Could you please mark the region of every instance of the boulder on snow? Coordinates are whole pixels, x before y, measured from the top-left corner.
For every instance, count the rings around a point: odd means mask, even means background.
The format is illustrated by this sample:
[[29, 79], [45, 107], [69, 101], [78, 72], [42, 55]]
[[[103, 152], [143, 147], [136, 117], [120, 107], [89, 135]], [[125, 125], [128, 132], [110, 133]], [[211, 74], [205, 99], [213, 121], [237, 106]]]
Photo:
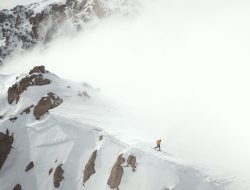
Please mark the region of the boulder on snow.
[[[8, 93], [8, 100], [9, 104], [13, 103], [15, 100], [17, 104], [18, 102], [21, 94], [25, 91], [26, 91], [28, 87], [33, 86], [40, 86], [49, 84], [52, 82], [48, 79], [44, 79], [42, 73], [46, 71], [45, 70], [43, 67], [41, 68], [34, 67], [30, 72], [31, 74], [21, 79], [21, 80], [10, 87], [9, 86]], [[33, 74], [35, 73], [40, 73], [38, 74]]]
[[131, 166], [132, 167], [132, 171], [135, 171], [136, 165], [136, 157], [132, 155], [131, 155], [127, 158], [127, 162], [128, 166]]
[[84, 173], [83, 183], [85, 183], [91, 176], [92, 175], [95, 173], [95, 162], [97, 155], [97, 150], [95, 150], [92, 154], [89, 160], [85, 166]]
[[119, 187], [124, 171], [123, 172], [123, 167], [121, 166], [124, 162], [125, 164], [125, 158], [121, 157], [124, 155], [122, 154], [120, 154], [117, 159], [117, 160], [112, 169], [107, 183], [110, 187], [111, 189], [115, 189]]
[[22, 185], [18, 184], [12, 189], [15, 190], [22, 190], [21, 186]]
[[60, 165], [56, 167], [53, 177], [53, 181], [54, 187], [58, 188], [59, 186], [60, 188], [60, 182], [64, 179], [63, 175], [64, 171], [62, 168], [62, 164], [60, 164]]
[[11, 135], [9, 135], [9, 132], [7, 128], [6, 133], [6, 134], [0, 132], [0, 169], [1, 169], [3, 165], [7, 158], [7, 157], [11, 150], [14, 139], [13, 134]]
[[56, 107], [62, 103], [63, 101], [63, 100], [59, 98], [61, 97], [56, 97], [56, 95], [54, 93], [50, 92], [47, 95], [47, 96], [41, 98], [35, 107], [34, 106], [33, 115], [37, 118], [35, 119], [40, 119], [41, 115], [42, 116], [51, 109], [55, 108]]
[[29, 171], [30, 170], [34, 167], [34, 164], [32, 160], [26, 167], [25, 172]]

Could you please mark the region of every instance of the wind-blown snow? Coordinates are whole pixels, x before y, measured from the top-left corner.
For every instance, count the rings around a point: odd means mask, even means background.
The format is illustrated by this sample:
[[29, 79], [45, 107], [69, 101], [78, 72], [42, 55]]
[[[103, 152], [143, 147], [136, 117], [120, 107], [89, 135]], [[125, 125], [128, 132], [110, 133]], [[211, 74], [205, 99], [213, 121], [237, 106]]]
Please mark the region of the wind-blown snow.
[[[250, 5], [248, 1], [223, 1], [199, 1], [195, 0], [189, 1], [168, 1], [160, 0], [153, 3], [146, 4], [140, 16], [133, 20], [126, 20], [122, 18], [114, 18], [108, 19], [95, 29], [85, 32], [79, 37], [59, 40], [54, 43], [46, 50], [42, 52], [36, 50], [14, 61], [1, 69], [1, 73], [20, 72], [29, 68], [33, 65], [44, 64], [51, 70], [67, 78], [80, 81], [88, 81], [95, 86], [101, 87], [102, 91], [124, 107], [136, 117], [137, 125], [135, 135], [129, 140], [127, 128], [111, 129], [117, 133], [126, 134], [122, 138], [127, 142], [131, 141], [142, 149], [146, 149], [160, 136], [163, 140], [163, 147], [167, 152], [191, 162], [196, 167], [218, 177], [226, 178], [233, 183], [232, 189], [249, 189], [250, 154], [248, 150], [250, 143], [248, 136], [250, 122], [249, 118], [250, 96], [248, 85], [250, 81], [249, 74], [249, 35], [250, 31], [248, 22]], [[139, 140], [132, 140], [137, 138], [139, 132], [140, 136]]]

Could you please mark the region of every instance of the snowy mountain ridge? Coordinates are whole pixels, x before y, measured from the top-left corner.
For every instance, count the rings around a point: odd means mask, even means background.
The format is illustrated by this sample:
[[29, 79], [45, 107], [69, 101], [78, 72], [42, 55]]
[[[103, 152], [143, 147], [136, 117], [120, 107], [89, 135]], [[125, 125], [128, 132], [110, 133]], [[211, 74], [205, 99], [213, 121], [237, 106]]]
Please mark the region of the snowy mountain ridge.
[[90, 190], [117, 189], [132, 190], [140, 188], [147, 190], [217, 190], [224, 189], [224, 185], [204, 175], [187, 165], [183, 164], [167, 153], [156, 152], [153, 148], [144, 150], [133, 147], [111, 135], [105, 127], [108, 125], [119, 130], [119, 123], [112, 123], [119, 115], [98, 90], [86, 84], [79, 84], [60, 78], [39, 65], [29, 72], [18, 77], [14, 76], [1, 76], [2, 86], [0, 93], [0, 108], [1, 121], [0, 146], [3, 147], [0, 160], [0, 184], [2, 190], [17, 189], [30, 190], [59, 189], [66, 190], [70, 189], [75, 190], [85, 189]]
[[71, 35], [78, 32], [86, 27], [87, 23], [95, 23], [104, 18], [114, 13], [124, 14], [128, 14], [129, 10], [128, 2], [125, 0], [121, 1], [113, 0], [115, 1], [95, 0], [65, 0], [53, 1], [45, 0], [43, 1], [25, 5], [19, 5], [9, 10], [8, 9], [0, 10], [0, 65], [9, 56], [16, 52], [16, 54], [32, 48], [38, 44], [46, 44], [48, 43], [57, 36], [64, 35]]

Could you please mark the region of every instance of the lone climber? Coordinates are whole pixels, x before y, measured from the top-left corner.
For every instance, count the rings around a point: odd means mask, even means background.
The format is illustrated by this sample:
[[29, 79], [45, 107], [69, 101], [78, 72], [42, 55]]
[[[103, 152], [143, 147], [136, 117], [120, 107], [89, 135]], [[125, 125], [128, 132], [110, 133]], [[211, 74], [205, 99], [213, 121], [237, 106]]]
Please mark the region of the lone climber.
[[159, 148], [159, 151], [161, 151], [160, 145], [161, 143], [161, 139], [160, 139], [156, 141], [157, 147], [156, 145], [155, 149]]

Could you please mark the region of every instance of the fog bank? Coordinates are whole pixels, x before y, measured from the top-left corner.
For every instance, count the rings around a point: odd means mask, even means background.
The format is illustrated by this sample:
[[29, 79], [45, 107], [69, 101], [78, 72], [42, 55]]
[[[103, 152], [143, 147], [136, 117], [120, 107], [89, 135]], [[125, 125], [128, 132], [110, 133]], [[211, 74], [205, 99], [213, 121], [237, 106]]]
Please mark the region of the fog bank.
[[226, 175], [235, 179], [237, 187], [249, 189], [250, 153], [248, 149], [250, 145], [249, 135], [250, 117], [250, 91], [249, 87], [250, 77], [249, 52], [250, 34], [250, 2], [241, 0], [209, 0], [193, 0], [189, 1], [181, 0], [158, 0], [153, 2], [143, 1], [140, 15], [134, 19], [130, 18], [113, 17], [105, 20], [93, 29], [85, 31], [76, 37], [62, 37], [50, 44], [48, 49], [42, 51], [37, 49], [13, 60], [1, 69], [1, 73], [8, 73], [27, 70], [34, 65], [44, 65], [51, 71], [63, 77], [78, 81], [86, 81], [95, 86], [101, 88], [104, 93], [137, 117], [142, 123], [142, 132], [149, 136], [148, 141], [161, 137], [168, 152], [189, 160], [205, 169], [222, 176]]

